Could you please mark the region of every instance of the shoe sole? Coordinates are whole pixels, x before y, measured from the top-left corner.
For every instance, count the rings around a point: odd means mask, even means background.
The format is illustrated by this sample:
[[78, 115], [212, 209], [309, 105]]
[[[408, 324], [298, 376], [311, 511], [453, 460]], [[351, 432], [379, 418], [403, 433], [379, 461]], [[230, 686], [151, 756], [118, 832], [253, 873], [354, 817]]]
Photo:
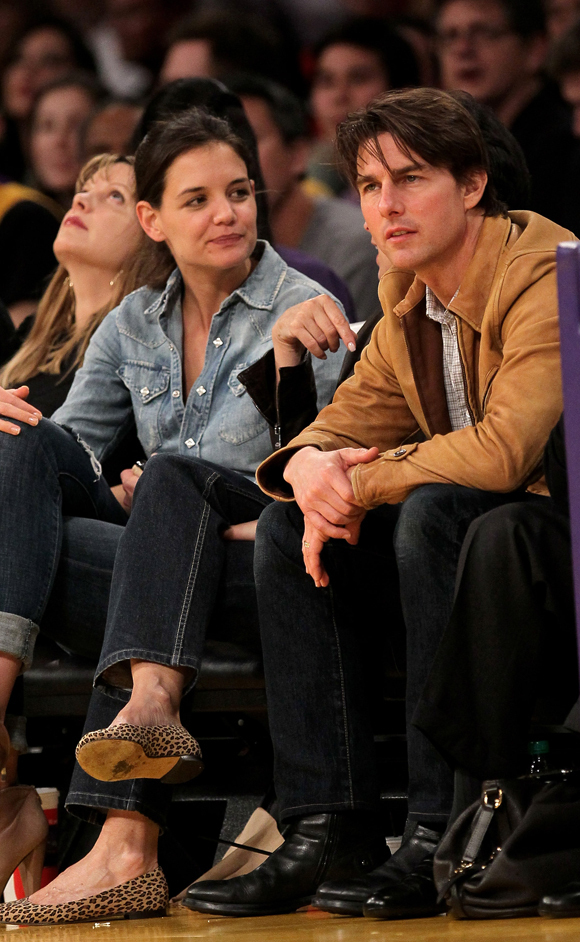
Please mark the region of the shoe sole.
[[364, 900], [359, 903], [352, 901], [335, 900], [324, 898], [315, 898], [312, 901], [311, 905], [315, 908], [327, 912], [351, 916], [363, 916], [363, 912]]
[[104, 740], [87, 743], [78, 750], [77, 759], [82, 769], [97, 780], [113, 782], [137, 778], [162, 779], [169, 784], [176, 784], [187, 781], [197, 776], [204, 769], [203, 762], [193, 757], [148, 757], [140, 744], [123, 740]]
[[193, 902], [183, 898], [182, 904], [193, 911], [232, 917], [264, 916], [279, 915], [291, 913], [311, 903], [311, 897], [305, 897], [300, 899], [287, 901], [277, 905], [247, 904], [226, 903], [220, 904], [202, 900]]

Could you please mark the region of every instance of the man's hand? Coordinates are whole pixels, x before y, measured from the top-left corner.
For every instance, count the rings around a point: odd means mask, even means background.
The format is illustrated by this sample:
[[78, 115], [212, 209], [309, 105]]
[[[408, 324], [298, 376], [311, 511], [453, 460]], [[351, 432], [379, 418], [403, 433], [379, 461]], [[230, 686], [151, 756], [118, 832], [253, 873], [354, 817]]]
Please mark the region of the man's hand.
[[[306, 571], [314, 580], [316, 587], [327, 587], [330, 580], [321, 559], [321, 554], [324, 544], [328, 538], [317, 529], [305, 517], [305, 527], [302, 548]], [[361, 508], [357, 517], [353, 517], [344, 527], [346, 533], [344, 537], [351, 545], [355, 545], [358, 541], [361, 525], [367, 512]]]
[[292, 486], [295, 498], [308, 522], [326, 539], [332, 538], [345, 539], [351, 543], [354, 533], [358, 540], [358, 527], [351, 531], [346, 527], [365, 514], [354, 496], [348, 470], [357, 464], [370, 462], [376, 459], [379, 453], [377, 448], [347, 448], [329, 452], [324, 452], [308, 445], [294, 454], [286, 466], [283, 477]]
[[[29, 393], [29, 386], [21, 386], [15, 389], [5, 389], [0, 386], [0, 416], [5, 416], [9, 419], [16, 419], [36, 427], [42, 417], [42, 413], [26, 401]], [[13, 422], [0, 419], [0, 431], [17, 436], [21, 432], [20, 427]]]
[[277, 369], [288, 366], [294, 366], [300, 364], [305, 348], [319, 359], [326, 359], [326, 350], [337, 352], [341, 339], [352, 353], [356, 348], [356, 337], [343, 313], [334, 301], [326, 295], [320, 295], [289, 308], [276, 322], [272, 330], [272, 337]]

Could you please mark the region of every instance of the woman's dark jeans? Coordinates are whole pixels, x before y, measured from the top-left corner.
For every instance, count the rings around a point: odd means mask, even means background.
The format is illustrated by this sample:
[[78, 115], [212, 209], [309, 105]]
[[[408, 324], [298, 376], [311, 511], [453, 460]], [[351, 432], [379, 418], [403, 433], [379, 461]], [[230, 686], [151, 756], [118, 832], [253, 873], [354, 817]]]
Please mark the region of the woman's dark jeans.
[[35, 640], [40, 626], [56, 639], [78, 653], [92, 655], [99, 651], [108, 599], [108, 585], [117, 542], [127, 518], [88, 452], [71, 433], [46, 418], [35, 428], [22, 424], [19, 436], [0, 435], [0, 650], [21, 660], [25, 670], [30, 666]]
[[[136, 658], [172, 667], [189, 667], [194, 673], [185, 693], [192, 689], [200, 665], [206, 634], [224, 631], [223, 620], [234, 615], [239, 633], [245, 627], [238, 620], [242, 611], [247, 630], [257, 631], [257, 618], [251, 554], [230, 552], [237, 547], [224, 541], [222, 534], [225, 527], [257, 518], [271, 500], [242, 475], [201, 460], [159, 454], [150, 459], [135, 491], [131, 516], [120, 541], [112, 581], [106, 631], [84, 732], [108, 726], [131, 695], [130, 658]], [[99, 820], [103, 809], [136, 810], [164, 826], [171, 790], [156, 781], [142, 779], [115, 783], [97, 782], [75, 765], [66, 807], [89, 820]]]
[[366, 515], [357, 547], [340, 540], [330, 540], [322, 554], [330, 579], [330, 587], [318, 590], [305, 571], [302, 558], [303, 516], [295, 503], [278, 503], [266, 509], [259, 522], [256, 543], [255, 568], [270, 725], [275, 755], [275, 784], [282, 817], [343, 810], [376, 808], [379, 796], [369, 704], [369, 665], [378, 658], [367, 639], [378, 618], [383, 636], [402, 627], [397, 595], [399, 590], [407, 637], [407, 730], [409, 769], [409, 819], [443, 825], [451, 811], [454, 775], [425, 735], [410, 722], [452, 610], [456, 572], [462, 543], [470, 523], [486, 511], [523, 496], [486, 492], [455, 485], [434, 484], [418, 488], [401, 504], [380, 506]]

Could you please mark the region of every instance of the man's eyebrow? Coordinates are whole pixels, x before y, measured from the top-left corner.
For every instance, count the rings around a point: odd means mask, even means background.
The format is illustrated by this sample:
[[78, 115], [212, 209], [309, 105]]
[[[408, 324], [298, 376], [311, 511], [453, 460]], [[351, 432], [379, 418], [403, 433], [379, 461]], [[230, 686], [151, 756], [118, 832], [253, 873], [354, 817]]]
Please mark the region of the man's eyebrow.
[[393, 169], [391, 171], [391, 176], [396, 177], [404, 176], [415, 171], [422, 171], [426, 169], [426, 165], [414, 162], [401, 168]]
[[[387, 168], [392, 178], [396, 178], [401, 177], [413, 172], [425, 170], [427, 165], [414, 162], [401, 168]], [[376, 175], [371, 174], [369, 175], [357, 175], [356, 182], [357, 186], [363, 185], [369, 182], [377, 182], [377, 178]]]
[[[200, 186], [198, 187], [191, 187], [183, 189], [178, 195], [178, 199], [179, 198], [185, 195], [197, 193], [202, 192], [208, 188], [204, 186]], [[229, 187], [243, 183], [249, 183], [249, 177], [242, 177], [231, 181], [226, 185]]]

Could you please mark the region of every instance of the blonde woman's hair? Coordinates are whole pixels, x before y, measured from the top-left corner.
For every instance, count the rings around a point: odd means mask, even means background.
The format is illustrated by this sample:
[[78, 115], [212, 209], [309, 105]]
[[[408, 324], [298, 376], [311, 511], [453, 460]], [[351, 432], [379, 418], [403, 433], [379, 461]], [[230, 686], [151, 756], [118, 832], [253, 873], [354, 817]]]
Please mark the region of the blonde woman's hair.
[[[115, 280], [110, 301], [93, 314], [80, 335], [75, 332], [74, 296], [66, 269], [60, 263], [40, 301], [33, 326], [21, 348], [5, 366], [0, 374], [0, 385], [7, 387], [18, 385], [39, 373], [58, 375], [66, 368], [67, 374], [76, 369], [82, 362], [92, 335], [106, 315], [128, 294], [145, 283], [142, 254], [138, 249], [134, 258], [129, 259]], [[134, 158], [104, 153], [91, 158], [83, 167], [76, 182], [75, 192], [80, 192], [97, 173], [109, 171], [116, 164], [134, 165]]]

